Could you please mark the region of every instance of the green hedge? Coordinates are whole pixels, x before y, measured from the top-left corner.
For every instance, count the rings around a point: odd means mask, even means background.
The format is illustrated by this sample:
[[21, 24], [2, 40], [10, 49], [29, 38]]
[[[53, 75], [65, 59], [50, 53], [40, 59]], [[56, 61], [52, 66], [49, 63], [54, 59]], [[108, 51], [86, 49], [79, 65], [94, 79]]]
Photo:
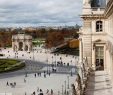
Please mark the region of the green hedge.
[[5, 72], [13, 71], [18, 70], [24, 67], [25, 67], [25, 63], [23, 62], [18, 61], [18, 60], [4, 59], [0, 59], [0, 73]]

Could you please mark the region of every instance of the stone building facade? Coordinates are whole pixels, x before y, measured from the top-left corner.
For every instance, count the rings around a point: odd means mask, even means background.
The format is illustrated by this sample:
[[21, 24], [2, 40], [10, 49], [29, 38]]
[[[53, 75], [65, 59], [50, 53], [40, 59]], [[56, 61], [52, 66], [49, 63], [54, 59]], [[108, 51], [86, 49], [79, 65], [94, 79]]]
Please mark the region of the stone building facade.
[[32, 36], [24, 34], [15, 34], [17, 35], [13, 35], [12, 38], [12, 47], [14, 51], [31, 51], [32, 49]]
[[[97, 1], [95, 0], [83, 0], [83, 11], [81, 17], [83, 20], [83, 26], [80, 30], [80, 38], [79, 36], [80, 44], [80, 62], [83, 62], [84, 58], [87, 58], [89, 67], [95, 70], [106, 70], [109, 75], [113, 83], [113, 0], [96, 0], [101, 2], [95, 2], [95, 7], [94, 5], [93, 7], [93, 1]], [[99, 4], [96, 5], [96, 3], [97, 3]]]

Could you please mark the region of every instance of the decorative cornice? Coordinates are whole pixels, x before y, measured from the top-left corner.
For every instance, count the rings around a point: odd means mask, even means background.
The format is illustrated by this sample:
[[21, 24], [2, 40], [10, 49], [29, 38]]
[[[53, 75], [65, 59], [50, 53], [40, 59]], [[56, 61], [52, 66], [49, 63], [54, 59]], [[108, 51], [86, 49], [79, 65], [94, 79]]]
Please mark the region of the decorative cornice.
[[81, 18], [85, 19], [83, 20], [87, 20], [98, 19], [105, 19], [104, 14], [89, 14], [87, 15], [81, 15]]
[[100, 43], [105, 44], [107, 42], [105, 40], [97, 39], [98, 40], [94, 40], [93, 43]]

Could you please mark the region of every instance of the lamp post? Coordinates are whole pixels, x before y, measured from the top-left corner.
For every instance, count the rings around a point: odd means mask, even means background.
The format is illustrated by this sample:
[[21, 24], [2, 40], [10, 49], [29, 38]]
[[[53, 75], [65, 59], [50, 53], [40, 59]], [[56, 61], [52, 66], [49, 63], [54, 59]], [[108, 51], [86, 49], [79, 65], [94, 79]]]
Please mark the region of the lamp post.
[[[71, 77], [72, 75], [72, 67], [71, 69]], [[72, 59], [71, 61], [71, 66], [72, 64]]]
[[54, 54], [55, 58], [55, 67], [56, 65], [56, 54]]
[[66, 88], [66, 81], [64, 81], [65, 85], [65, 95], [66, 95], [66, 91], [67, 93]]
[[47, 75], [48, 73], [48, 56], [47, 58]]
[[62, 64], [62, 57], [60, 57], [60, 60]]
[[53, 63], [53, 55], [52, 57], [52, 65]]
[[34, 48], [33, 51], [33, 60], [35, 60], [34, 57]]
[[67, 87], [69, 90], [69, 76], [67, 76], [67, 79], [68, 83]]
[[71, 66], [72, 64], [72, 59], [71, 61]]
[[53, 55], [52, 57], [52, 72], [53, 70]]
[[27, 71], [25, 67], [24, 71], [25, 69], [25, 77], [27, 77]]
[[58, 91], [58, 95], [60, 95], [60, 91]]
[[16, 51], [15, 53], [15, 57], [13, 58], [16, 58]]
[[18, 50], [16, 54], [17, 60], [18, 58]]
[[62, 95], [64, 95], [64, 85], [62, 85]]

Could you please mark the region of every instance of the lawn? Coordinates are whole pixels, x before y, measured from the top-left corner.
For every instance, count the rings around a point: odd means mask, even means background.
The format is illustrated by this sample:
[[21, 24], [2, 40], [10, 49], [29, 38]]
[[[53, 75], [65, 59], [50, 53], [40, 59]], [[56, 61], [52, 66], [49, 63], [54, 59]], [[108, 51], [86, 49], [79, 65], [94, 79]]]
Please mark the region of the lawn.
[[38, 45], [39, 46], [43, 44], [45, 44], [45, 39], [34, 39], [33, 41], [33, 45], [37, 46]]

